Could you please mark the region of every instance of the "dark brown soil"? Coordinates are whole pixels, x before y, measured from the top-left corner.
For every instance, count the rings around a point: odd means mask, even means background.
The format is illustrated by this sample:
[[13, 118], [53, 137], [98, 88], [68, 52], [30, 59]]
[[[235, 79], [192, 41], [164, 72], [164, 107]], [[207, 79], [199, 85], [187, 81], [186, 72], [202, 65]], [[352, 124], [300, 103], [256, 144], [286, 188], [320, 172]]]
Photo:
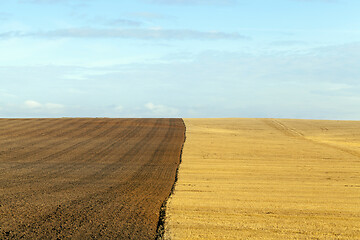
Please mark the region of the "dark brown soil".
[[65, 119], [0, 119], [0, 239], [22, 238], [33, 239], [154, 239], [159, 218], [160, 207], [169, 194], [175, 179], [175, 174], [179, 163], [181, 149], [184, 139], [185, 127], [181, 119]]

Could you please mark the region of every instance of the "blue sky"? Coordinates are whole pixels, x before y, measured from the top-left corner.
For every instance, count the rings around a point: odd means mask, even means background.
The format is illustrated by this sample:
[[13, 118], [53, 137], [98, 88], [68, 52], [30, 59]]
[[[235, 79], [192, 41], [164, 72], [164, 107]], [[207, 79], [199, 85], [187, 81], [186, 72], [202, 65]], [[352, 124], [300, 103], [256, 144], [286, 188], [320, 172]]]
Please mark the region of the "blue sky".
[[350, 0], [136, 0], [129, 1], [106, 0], [2, 0], [0, 4], [0, 117], [263, 117], [360, 120], [360, 1]]

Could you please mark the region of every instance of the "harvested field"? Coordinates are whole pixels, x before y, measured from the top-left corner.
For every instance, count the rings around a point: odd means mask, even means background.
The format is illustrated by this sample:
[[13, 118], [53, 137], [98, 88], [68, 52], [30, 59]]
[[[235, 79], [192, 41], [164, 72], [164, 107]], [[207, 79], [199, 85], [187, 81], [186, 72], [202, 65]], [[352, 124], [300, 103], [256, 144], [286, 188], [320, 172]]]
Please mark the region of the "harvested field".
[[184, 137], [184, 125], [181, 119], [65, 119], [0, 119], [0, 239], [14, 238], [37, 239], [85, 239], [96, 238], [119, 239], [154, 239], [159, 218], [160, 207], [169, 194], [174, 181]]
[[174, 193], [168, 202], [165, 235], [167, 239], [319, 239], [360, 239], [360, 122], [352, 121], [332, 121], [265, 119], [185, 119], [187, 132], [178, 179]]

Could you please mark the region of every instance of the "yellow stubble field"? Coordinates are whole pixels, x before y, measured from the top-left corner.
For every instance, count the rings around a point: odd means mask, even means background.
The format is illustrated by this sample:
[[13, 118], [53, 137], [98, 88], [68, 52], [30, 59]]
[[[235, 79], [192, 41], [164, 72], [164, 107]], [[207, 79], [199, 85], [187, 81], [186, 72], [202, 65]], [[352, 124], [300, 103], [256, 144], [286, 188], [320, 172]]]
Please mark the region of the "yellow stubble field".
[[187, 129], [187, 137], [184, 147], [178, 178], [174, 193], [169, 200], [167, 208], [165, 239], [360, 239], [360, 122], [354, 121], [287, 120], [281, 119], [184, 119]]

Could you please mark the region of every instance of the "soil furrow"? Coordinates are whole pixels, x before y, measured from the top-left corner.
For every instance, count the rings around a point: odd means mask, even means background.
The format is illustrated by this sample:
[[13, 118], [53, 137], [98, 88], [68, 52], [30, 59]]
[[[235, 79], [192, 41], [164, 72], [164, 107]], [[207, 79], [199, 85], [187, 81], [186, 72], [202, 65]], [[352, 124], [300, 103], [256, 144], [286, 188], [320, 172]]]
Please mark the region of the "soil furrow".
[[[118, 148], [119, 146], [127, 141], [123, 141], [128, 137], [131, 137], [131, 134], [139, 130], [139, 126], [137, 124], [136, 127], [129, 127], [125, 129], [119, 133], [120, 137], [116, 140], [110, 139], [103, 143], [93, 142], [93, 147], [86, 146], [83, 151], [72, 156], [67, 162], [71, 162], [72, 164], [57, 163], [53, 164], [47, 164], [47, 166], [42, 168], [37, 171], [42, 172], [46, 171], [45, 175], [41, 174], [37, 174], [36, 177], [30, 180], [19, 183], [20, 184], [28, 184], [32, 182], [38, 182], [42, 180], [42, 179], [47, 180], [58, 178], [64, 174], [68, 174], [69, 172], [81, 170], [90, 164], [94, 162], [99, 158], [103, 159], [110, 153], [111, 147], [112, 149], [116, 143]], [[89, 142], [95, 138], [106, 135], [112, 128], [111, 128], [106, 131], [102, 132], [93, 138], [89, 139]], [[83, 161], [79, 161], [79, 158], [86, 160], [86, 166]], [[96, 149], [98, 149], [95, 154], [91, 153]], [[56, 188], [59, 186], [52, 186], [52, 188]], [[45, 190], [49, 190], [45, 185]], [[29, 192], [26, 191], [22, 193]]]
[[0, 140], [7, 144], [7, 142], [3, 140], [9, 139], [8, 136], [11, 136], [11, 140], [13, 141], [20, 136], [21, 140], [24, 136], [32, 136], [32, 134], [40, 132], [39, 131], [39, 129], [44, 129], [44, 124], [54, 123], [52, 124], [56, 127], [57, 122], [52, 119], [33, 119], [33, 121], [23, 122], [20, 121], [19, 124], [18, 128], [17, 128], [10, 126], [6, 127], [7, 131], [1, 132], [0, 135]]
[[[24, 133], [18, 137], [8, 136], [9, 141], [4, 141], [3, 149], [3, 153], [8, 155], [14, 152], [19, 152], [20, 150], [27, 149], [30, 147], [34, 147], [38, 144], [44, 143], [45, 142], [49, 143], [49, 141], [57, 141], [56, 137], [60, 137], [65, 135], [71, 132], [80, 131], [87, 124], [85, 123], [79, 126], [75, 125], [82, 122], [78, 118], [78, 122], [72, 121], [67, 122], [63, 122], [60, 124], [55, 120], [52, 121], [50, 125], [43, 125], [35, 130], [28, 133]], [[53, 132], [58, 134], [56, 136], [52, 136]], [[66, 129], [68, 131], [61, 132], [62, 129]], [[27, 127], [31, 128], [31, 125]], [[7, 149], [4, 147], [7, 146]]]
[[53, 133], [62, 134], [61, 129], [65, 129], [68, 131], [72, 129], [68, 127], [79, 128], [83, 126], [77, 126], [84, 121], [81, 119], [77, 119], [74, 121], [62, 121], [58, 122], [57, 119], [49, 119], [49, 121], [44, 123], [43, 123], [35, 128], [30, 123], [25, 127], [30, 129], [31, 130], [27, 132], [23, 132], [16, 136], [10, 135], [6, 137], [7, 138], [1, 141], [4, 142], [4, 145], [11, 146], [15, 143], [16, 144], [20, 141], [23, 143], [29, 141], [44, 141], [42, 140], [51, 138]]
[[[84, 126], [84, 135], [78, 137], [79, 132], [62, 129], [63, 137], [55, 137], [59, 134], [54, 132], [53, 137], [49, 142], [63, 147], [46, 150], [47, 142], [39, 143], [35, 146], [38, 151], [46, 152], [24, 158], [15, 158], [18, 168], [13, 168], [13, 159], [0, 158], [0, 162], [13, 185], [2, 185], [2, 191], [0, 198], [0, 239], [20, 238], [29, 239], [37, 238], [66, 239], [87, 239], [91, 238], [108, 239], [154, 239], [159, 215], [158, 211], [174, 181], [173, 174], [178, 166], [180, 149], [182, 145], [184, 130], [181, 119], [133, 119], [126, 121], [122, 119], [103, 119], [107, 126], [94, 131], [93, 126]], [[30, 170], [33, 175], [30, 180], [25, 173]], [[41, 160], [33, 156], [42, 156]], [[65, 145], [63, 141], [71, 141]], [[97, 118], [90, 121], [96, 122]], [[28, 183], [23, 185], [19, 183]]]
[[[75, 139], [80, 139], [80, 137], [85, 136], [93, 131], [102, 127], [101, 123], [98, 123], [94, 128], [88, 129], [84, 131], [83, 127], [89, 124], [86, 122], [79, 127], [74, 130], [71, 127], [71, 129], [54, 136], [52, 140], [48, 141], [43, 141], [47, 143], [39, 146], [36, 145], [44, 142], [42, 141], [37, 142], [31, 147], [32, 151], [25, 152], [20, 155], [16, 155], [12, 158], [9, 158], [10, 162], [19, 159], [23, 160], [31, 157], [32, 159], [37, 154], [47, 153], [45, 150], [53, 149], [51, 148], [56, 147], [58, 148], [64, 145], [68, 145], [68, 141], [58, 141], [60, 137], [70, 133], [79, 133], [73, 137], [77, 138]], [[49, 159], [66, 153], [76, 148], [73, 144], [69, 146], [64, 148], [56, 151], [50, 151], [53, 152], [49, 155], [42, 156], [37, 155], [36, 158], [38, 160], [25, 163], [21, 163], [14, 167], [15, 169], [23, 168], [27, 168], [32, 165], [37, 164]], [[80, 144], [80, 142], [75, 144]]]

